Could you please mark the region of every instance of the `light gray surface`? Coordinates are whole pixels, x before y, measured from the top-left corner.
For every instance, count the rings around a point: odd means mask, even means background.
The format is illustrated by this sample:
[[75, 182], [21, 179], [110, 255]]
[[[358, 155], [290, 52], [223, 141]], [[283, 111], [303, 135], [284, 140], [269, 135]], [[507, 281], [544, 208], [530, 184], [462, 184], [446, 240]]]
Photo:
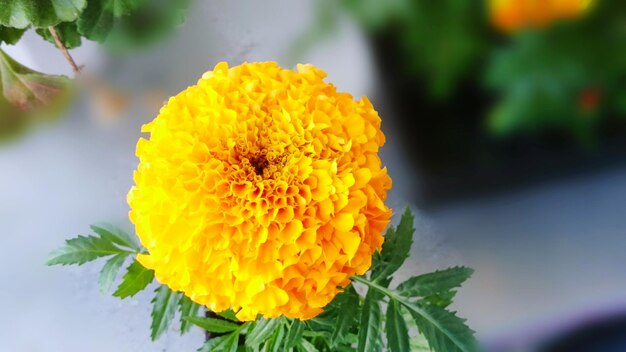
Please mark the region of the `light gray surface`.
[[[108, 126], [91, 117], [83, 101], [74, 107], [69, 118], [54, 126], [41, 129], [0, 150], [0, 281], [0, 312], [0, 351], [192, 351], [200, 345], [203, 336], [198, 330], [180, 338], [174, 329], [156, 343], [149, 342], [150, 291], [123, 301], [99, 294], [97, 284], [98, 264], [64, 268], [43, 266], [47, 254], [69, 237], [86, 232], [90, 223], [107, 220], [130, 230], [125, 199], [136, 163], [133, 152], [141, 124], [153, 118], [152, 112], [142, 111], [137, 101], [128, 117]], [[455, 306], [483, 338], [490, 340], [552, 322], [581, 312], [625, 302], [626, 273], [623, 269], [626, 219], [623, 213], [626, 196], [626, 171], [620, 170], [480, 201], [453, 204], [429, 214], [418, 213], [416, 238], [411, 260], [401, 272], [406, 276], [454, 264], [467, 264], [476, 268], [476, 275], [460, 292]], [[200, 74], [222, 59], [231, 62], [273, 60], [286, 64], [284, 48], [303, 30], [310, 15], [310, 2], [221, 0], [196, 3], [184, 28], [171, 40], [152, 52], [126, 58], [106, 59], [92, 45], [78, 53], [78, 59], [105, 73], [119, 85], [137, 88], [147, 84], [158, 85], [166, 94], [173, 94], [196, 81]], [[337, 37], [318, 47], [305, 58], [328, 71], [330, 81], [357, 97], [376, 91], [376, 80], [365, 42], [353, 26], [345, 24]], [[395, 183], [388, 203], [399, 211], [408, 203], [403, 197], [417, 181], [395, 143], [393, 117], [384, 114], [384, 101], [374, 98], [381, 111], [389, 143], [382, 153]], [[27, 47], [12, 48], [12, 53], [45, 72], [68, 72], [59, 54], [31, 36]]]

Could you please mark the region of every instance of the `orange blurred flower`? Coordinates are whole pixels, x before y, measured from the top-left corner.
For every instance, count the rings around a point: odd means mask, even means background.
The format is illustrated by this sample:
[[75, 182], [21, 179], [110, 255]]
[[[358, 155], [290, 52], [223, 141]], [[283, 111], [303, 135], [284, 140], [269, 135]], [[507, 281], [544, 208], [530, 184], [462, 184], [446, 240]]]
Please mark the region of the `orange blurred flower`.
[[542, 27], [556, 20], [574, 18], [585, 12], [592, 0], [489, 0], [490, 19], [499, 28], [505, 31], [513, 31], [528, 27]]
[[392, 212], [384, 203], [391, 181], [377, 153], [386, 140], [380, 129], [381, 120], [367, 97], [355, 102], [350, 94], [337, 92], [334, 86], [323, 81], [326, 73], [310, 65], [298, 65], [297, 71], [282, 69], [275, 63], [248, 63], [231, 68], [221, 62], [197, 83], [169, 100], [155, 119], [143, 128], [151, 138], [138, 140], [137, 151], [140, 162], [134, 176], [136, 185], [129, 192], [130, 217], [143, 244], [150, 252], [137, 258], [143, 265], [154, 270], [158, 281], [217, 312], [233, 308], [240, 320], [254, 320], [259, 313], [270, 319], [282, 315], [293, 318], [307, 319], [316, 316], [350, 280], [351, 275], [365, 273], [370, 267], [373, 252], [381, 248], [384, 231]]

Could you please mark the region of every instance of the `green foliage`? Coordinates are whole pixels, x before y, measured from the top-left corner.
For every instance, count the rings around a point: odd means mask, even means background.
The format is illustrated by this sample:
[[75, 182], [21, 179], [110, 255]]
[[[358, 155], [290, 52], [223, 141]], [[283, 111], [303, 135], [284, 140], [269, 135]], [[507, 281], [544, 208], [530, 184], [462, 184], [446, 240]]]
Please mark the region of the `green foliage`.
[[427, 297], [447, 292], [461, 286], [473, 273], [473, 269], [465, 267], [454, 267], [443, 270], [425, 274], [419, 276], [413, 277], [398, 285], [397, 290], [398, 294], [405, 296], [412, 297], [420, 296], [421, 297]]
[[[82, 44], [82, 37], [78, 30], [76, 22], [62, 22], [55, 26], [55, 29], [59, 35], [60, 39], [64, 46], [68, 49], [72, 49], [78, 47]], [[47, 41], [56, 46], [56, 43], [53, 37], [48, 28], [37, 28], [35, 32]]]
[[180, 330], [182, 335], [189, 331], [191, 324], [187, 318], [193, 317], [197, 316], [200, 309], [200, 305], [192, 301], [189, 297], [182, 295], [179, 302], [180, 316]]
[[100, 271], [99, 280], [100, 291], [103, 293], [108, 293], [113, 283], [126, 259], [128, 255], [127, 253], [122, 253], [116, 255], [109, 259], [107, 261]]
[[16, 44], [22, 36], [27, 29], [20, 29], [9, 27], [7, 27], [0, 25], [0, 44], [5, 43], [11, 45]]
[[374, 351], [379, 349], [380, 340], [382, 329], [382, 316], [380, 306], [378, 301], [376, 298], [376, 292], [370, 289], [367, 294], [362, 308], [360, 322], [360, 327], [358, 337], [357, 351], [364, 352]]
[[410, 341], [409, 332], [398, 302], [394, 300], [390, 300], [388, 304], [386, 316], [386, 332], [388, 347], [390, 351], [395, 352], [409, 351], [410, 349], [409, 345]]
[[78, 20], [77, 25], [78, 29], [82, 35], [91, 40], [101, 42], [105, 41], [114, 24], [115, 21], [124, 16], [128, 15], [137, 8], [140, 2], [139, 0], [90, 0], [85, 10]]
[[113, 294], [113, 296], [121, 298], [131, 297], [133, 296], [142, 290], [153, 281], [154, 275], [154, 271], [146, 268], [137, 261], [135, 260], [127, 269], [127, 273], [125, 274], [121, 283]]
[[171, 291], [167, 286], [160, 285], [155, 291], [156, 295], [152, 301], [153, 305], [153, 309], [151, 315], [152, 319], [151, 330], [151, 338], [153, 341], [160, 337], [167, 329], [171, 323], [178, 307], [179, 302], [182, 294]]
[[390, 226], [385, 236], [385, 241], [379, 256], [375, 256], [376, 261], [373, 265], [371, 278], [378, 281], [386, 279], [398, 269], [399, 269], [409, 255], [412, 243], [412, 238], [414, 230], [413, 225], [414, 218], [408, 207], [403, 214], [399, 224], [396, 228]]
[[[283, 317], [271, 319], [259, 318], [249, 322], [238, 322], [235, 311], [230, 309], [210, 317], [198, 316], [201, 307], [189, 298], [160, 284], [156, 289], [152, 310], [151, 339], [156, 339], [165, 333], [174, 319], [176, 311], [180, 311], [180, 329], [182, 335], [194, 325], [215, 335], [200, 348], [199, 352], [218, 351], [262, 351], [266, 352], [293, 351], [338, 351], [426, 351], [430, 349], [435, 352], [477, 351], [473, 334], [463, 320], [445, 308], [451, 301], [457, 288], [474, 272], [466, 267], [455, 267], [410, 278], [399, 285], [395, 290], [387, 288], [394, 274], [409, 255], [414, 228], [414, 217], [407, 208], [396, 227], [390, 227], [382, 250], [378, 255], [369, 277], [363, 276], [352, 277], [352, 283], [364, 285], [368, 292], [362, 297], [351, 283], [315, 318], [305, 321]], [[79, 264], [105, 256], [111, 256], [102, 269], [100, 277], [101, 289], [107, 292], [126, 258], [144, 251], [131, 236], [109, 225], [91, 226], [95, 236], [81, 236], [67, 241], [66, 246], [51, 257], [49, 264]], [[134, 259], [113, 295], [122, 298], [135, 295], [153, 281], [154, 273]], [[417, 332], [421, 335], [411, 336], [409, 332]], [[386, 307], [386, 314], [381, 310]]]
[[184, 319], [191, 323], [200, 327], [209, 332], [214, 333], [225, 333], [234, 331], [239, 329], [240, 325], [226, 320], [208, 317], [188, 317]]
[[31, 26], [37, 28], [42, 28], [56, 25], [61, 22], [67, 22], [76, 20], [86, 5], [87, 0], [0, 0], [0, 25], [22, 29]]

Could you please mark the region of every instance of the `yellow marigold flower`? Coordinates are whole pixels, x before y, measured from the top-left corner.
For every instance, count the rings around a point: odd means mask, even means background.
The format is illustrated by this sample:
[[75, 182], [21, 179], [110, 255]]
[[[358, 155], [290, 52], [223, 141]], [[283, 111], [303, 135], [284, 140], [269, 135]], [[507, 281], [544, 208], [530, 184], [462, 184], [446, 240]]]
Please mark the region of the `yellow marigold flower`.
[[506, 31], [513, 31], [527, 27], [539, 27], [544, 26], [556, 20], [574, 18], [585, 12], [592, 0], [489, 0], [490, 16], [493, 23], [499, 28]]
[[389, 221], [392, 211], [383, 203], [392, 182], [377, 153], [385, 141], [379, 117], [367, 97], [356, 102], [351, 95], [337, 92], [334, 86], [323, 81], [325, 73], [311, 65], [298, 65], [295, 72], [270, 63], [247, 63], [231, 68], [224, 62], [202, 76], [198, 83], [170, 99], [153, 121], [143, 127], [142, 131], [150, 133], [150, 139], [139, 139], [136, 152], [140, 162], [134, 175], [135, 185], [128, 194], [131, 220], [142, 243], [150, 252], [137, 258], [143, 265], [154, 270], [158, 281], [217, 312], [233, 307], [241, 320], [254, 320], [258, 314], [271, 318], [283, 315], [293, 318], [307, 319], [316, 316], [349, 281], [350, 276], [364, 273], [369, 269], [373, 252], [380, 249], [383, 241], [382, 233]]

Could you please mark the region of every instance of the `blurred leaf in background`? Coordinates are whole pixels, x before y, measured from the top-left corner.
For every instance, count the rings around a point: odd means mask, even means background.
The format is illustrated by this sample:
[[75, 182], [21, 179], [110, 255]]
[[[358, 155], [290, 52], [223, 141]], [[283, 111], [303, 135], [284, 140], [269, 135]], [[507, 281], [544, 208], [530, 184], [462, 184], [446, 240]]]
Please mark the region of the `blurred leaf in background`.
[[626, 2], [612, 1], [597, 1], [586, 16], [575, 21], [563, 21], [543, 29], [522, 31], [511, 37], [510, 43], [494, 50], [486, 75], [486, 85], [500, 95], [501, 99], [494, 107], [488, 121], [488, 125], [491, 131], [500, 136], [516, 133], [537, 133], [548, 130], [558, 130], [568, 133], [580, 142], [592, 142], [601, 119], [626, 116], [623, 99], [626, 93]]
[[71, 93], [71, 81], [63, 76], [46, 75], [28, 68], [18, 63], [0, 49], [0, 84], [2, 91], [0, 98], [0, 139], [4, 139], [15, 135], [15, 133], [21, 131], [36, 121], [54, 119], [67, 106]]

